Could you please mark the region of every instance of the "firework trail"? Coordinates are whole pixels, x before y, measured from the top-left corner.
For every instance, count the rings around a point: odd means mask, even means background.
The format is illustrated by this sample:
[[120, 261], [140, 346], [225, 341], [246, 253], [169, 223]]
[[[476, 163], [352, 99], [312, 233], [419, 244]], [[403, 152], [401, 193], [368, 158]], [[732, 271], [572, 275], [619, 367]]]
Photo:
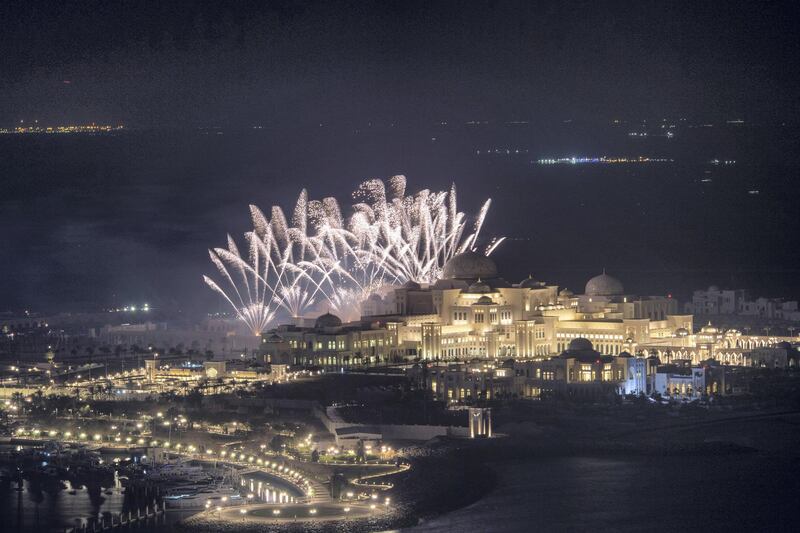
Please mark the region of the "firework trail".
[[208, 276], [204, 276], [205, 283], [213, 290], [222, 295], [225, 299], [234, 309], [237, 315], [255, 336], [264, 330], [274, 317], [274, 311], [272, 304], [275, 294], [274, 288], [264, 281], [269, 276], [266, 267], [262, 275], [259, 271], [261, 264], [259, 260], [260, 252], [255, 249], [258, 245], [253, 234], [249, 232], [250, 238], [249, 254], [246, 259], [242, 257], [232, 237], [228, 236], [228, 249], [216, 248], [209, 251], [210, 259], [232, 290], [227, 292]]

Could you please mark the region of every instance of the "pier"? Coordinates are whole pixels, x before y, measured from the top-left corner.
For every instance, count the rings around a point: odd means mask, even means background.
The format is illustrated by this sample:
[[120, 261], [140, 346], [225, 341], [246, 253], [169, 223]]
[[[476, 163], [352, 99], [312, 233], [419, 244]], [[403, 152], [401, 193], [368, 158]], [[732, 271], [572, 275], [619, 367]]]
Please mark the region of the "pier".
[[165, 511], [163, 505], [160, 506], [156, 501], [152, 506], [146, 505], [144, 509], [138, 509], [135, 514], [131, 510], [126, 513], [122, 513], [107, 515], [102, 515], [95, 519], [89, 519], [81, 526], [69, 528], [65, 528], [64, 533], [94, 533], [103, 531], [107, 531], [133, 524], [154, 520], [163, 515]]

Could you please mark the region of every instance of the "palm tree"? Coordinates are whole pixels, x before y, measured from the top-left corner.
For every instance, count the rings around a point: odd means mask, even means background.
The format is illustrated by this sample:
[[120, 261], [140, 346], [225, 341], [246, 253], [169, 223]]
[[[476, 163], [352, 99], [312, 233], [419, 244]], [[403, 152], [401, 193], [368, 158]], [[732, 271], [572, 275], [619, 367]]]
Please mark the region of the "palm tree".
[[19, 392], [14, 392], [11, 396], [12, 403], [16, 405], [20, 412], [21, 414], [22, 408], [22, 402], [24, 398], [23, 394]]

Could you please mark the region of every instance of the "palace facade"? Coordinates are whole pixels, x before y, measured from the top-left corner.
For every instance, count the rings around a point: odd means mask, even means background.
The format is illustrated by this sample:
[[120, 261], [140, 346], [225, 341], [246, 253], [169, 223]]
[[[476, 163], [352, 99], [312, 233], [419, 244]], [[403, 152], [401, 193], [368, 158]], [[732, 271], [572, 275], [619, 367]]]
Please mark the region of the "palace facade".
[[669, 296], [639, 295], [627, 292], [619, 280], [604, 272], [588, 280], [581, 295], [530, 277], [513, 284], [500, 277], [496, 263], [489, 257], [471, 251], [454, 256], [444, 267], [442, 278], [430, 286], [409, 282], [383, 296], [375, 294], [363, 303], [361, 320], [345, 324], [330, 312], [321, 316], [312, 324], [280, 326], [262, 335], [262, 352], [267, 362], [308, 365], [338, 368], [419, 360], [440, 361], [545, 359], [563, 353], [574, 339], [586, 339], [603, 355], [616, 356], [625, 353], [637, 356], [657, 356], [663, 363], [689, 359], [694, 364], [710, 359], [741, 365], [754, 364], [754, 350], [769, 347], [790, 339], [778, 337], [743, 336], [737, 331], [722, 332], [710, 324], [694, 332], [693, 315], [678, 313], [678, 302]]

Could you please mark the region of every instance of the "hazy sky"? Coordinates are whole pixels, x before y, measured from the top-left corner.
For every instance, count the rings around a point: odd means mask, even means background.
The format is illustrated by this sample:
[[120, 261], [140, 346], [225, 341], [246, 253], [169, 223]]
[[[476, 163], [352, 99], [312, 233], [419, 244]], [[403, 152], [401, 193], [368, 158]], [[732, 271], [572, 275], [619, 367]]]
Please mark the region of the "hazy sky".
[[796, 2], [687, 1], [573, 2], [556, 1], [368, 2], [121, 2], [111, 1], [47, 2], [6, 0], [0, 4], [3, 50], [0, 59], [0, 122], [38, 119], [48, 123], [89, 120], [145, 125], [172, 123], [253, 123], [271, 120], [360, 120], [414, 116], [534, 118], [553, 116], [658, 116], [720, 113], [747, 117], [795, 115], [799, 46], [795, 33], [799, 8]]

